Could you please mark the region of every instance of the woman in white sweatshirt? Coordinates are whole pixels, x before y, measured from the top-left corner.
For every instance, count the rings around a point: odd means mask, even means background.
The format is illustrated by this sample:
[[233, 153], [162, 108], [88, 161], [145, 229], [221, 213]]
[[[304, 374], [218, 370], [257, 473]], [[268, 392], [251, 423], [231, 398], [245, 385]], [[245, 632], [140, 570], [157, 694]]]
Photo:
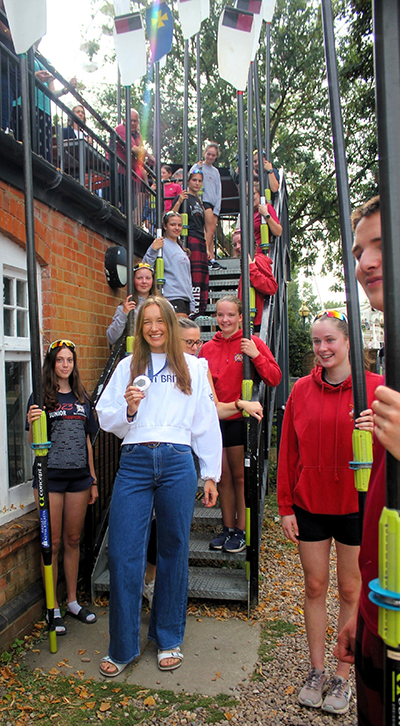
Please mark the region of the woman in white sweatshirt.
[[[222, 454], [220, 431], [215, 407], [205, 370], [198, 360], [182, 352], [179, 327], [173, 309], [166, 299], [150, 297], [141, 307], [138, 313], [133, 353], [118, 365], [97, 406], [101, 427], [123, 439], [120, 468], [115, 482], [111, 506], [109, 532], [110, 606], [110, 652], [101, 660], [100, 673], [107, 677], [115, 677], [132, 661], [140, 655], [140, 618], [147, 545], [154, 506], [156, 515], [158, 538], [157, 573], [148, 637], [156, 643], [158, 650], [158, 665], [161, 670], [171, 670], [180, 666], [183, 656], [179, 647], [183, 640], [186, 618], [189, 535], [197, 486], [197, 480], [191, 448], [199, 457], [201, 477], [205, 480], [203, 504], [208, 507], [215, 505], [217, 497], [215, 482], [219, 480]], [[138, 375], [143, 381], [143, 374], [151, 381], [145, 392], [134, 384]]]

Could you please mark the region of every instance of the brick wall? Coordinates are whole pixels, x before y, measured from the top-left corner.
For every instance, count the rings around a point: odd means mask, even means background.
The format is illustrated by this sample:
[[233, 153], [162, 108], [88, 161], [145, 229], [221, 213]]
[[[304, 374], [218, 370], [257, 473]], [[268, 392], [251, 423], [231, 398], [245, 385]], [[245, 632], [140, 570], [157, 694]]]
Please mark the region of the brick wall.
[[[44, 346], [60, 336], [70, 338], [76, 343], [79, 365], [83, 381], [88, 390], [92, 391], [108, 357], [109, 352], [106, 336], [106, 330], [119, 303], [126, 295], [126, 289], [114, 291], [109, 287], [104, 274], [104, 254], [110, 244], [108, 240], [35, 199], [34, 206], [37, 259], [42, 266], [42, 302], [43, 320], [42, 325]], [[25, 223], [23, 194], [14, 188], [0, 181], [0, 231], [21, 246], [25, 247]]]
[[5, 525], [0, 528], [0, 607], [7, 603], [40, 578], [40, 550], [39, 531], [37, 513], [33, 511]]

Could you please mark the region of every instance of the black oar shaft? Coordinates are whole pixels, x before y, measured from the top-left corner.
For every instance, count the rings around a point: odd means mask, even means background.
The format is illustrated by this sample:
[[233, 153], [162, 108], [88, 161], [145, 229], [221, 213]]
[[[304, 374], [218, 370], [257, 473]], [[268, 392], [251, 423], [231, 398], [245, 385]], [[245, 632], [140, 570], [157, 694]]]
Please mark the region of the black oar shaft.
[[253, 118], [254, 114], [253, 99], [253, 78], [252, 74], [253, 70], [253, 63], [250, 64], [248, 79], [247, 109], [248, 119], [248, 141], [247, 145], [248, 151], [248, 166], [247, 170], [248, 186], [248, 219], [249, 241], [249, 252], [252, 258], [254, 252], [253, 248], [254, 232], [254, 198], [252, 181], [254, 177], [253, 151], [254, 143], [254, 135]]
[[[250, 309], [249, 286], [249, 241], [247, 217], [246, 190], [246, 166], [245, 149], [244, 126], [243, 92], [237, 91], [237, 115], [238, 137], [239, 165], [239, 191], [240, 207], [241, 229], [241, 262], [242, 284], [243, 324], [243, 337], [249, 339], [251, 335], [250, 330]], [[251, 379], [251, 372], [250, 359], [247, 355], [243, 355], [243, 377], [246, 381]]]
[[266, 79], [265, 86], [265, 151], [267, 160], [270, 160], [270, 23], [266, 23], [266, 35], [265, 39], [266, 45], [265, 68], [265, 75]]
[[[188, 99], [189, 77], [189, 41], [185, 39], [184, 44], [184, 98], [183, 121], [183, 181], [182, 185], [183, 189], [187, 189], [188, 159], [188, 118], [189, 108]], [[183, 206], [184, 222], [187, 222], [188, 208], [188, 201], [184, 199]], [[187, 231], [186, 233], [182, 238], [183, 242], [187, 247]]]
[[341, 108], [337, 62], [335, 49], [334, 28], [331, 0], [322, 0], [322, 5], [325, 49], [334, 150], [341, 233], [346, 295], [349, 324], [349, 337], [351, 353], [351, 363], [354, 409], [354, 418], [358, 417], [361, 411], [367, 409], [367, 399], [364, 364], [363, 345], [357, 284], [355, 276], [355, 263], [352, 254], [353, 237], [350, 218], [351, 214], [344, 135]]
[[200, 82], [201, 84], [200, 69], [200, 33], [196, 33], [196, 80], [197, 102], [197, 156], [200, 161], [202, 154], [202, 145], [201, 122], [201, 89]]
[[261, 117], [260, 96], [259, 87], [258, 68], [257, 57], [255, 57], [253, 64], [254, 95], [254, 100], [256, 123], [256, 135], [258, 154], [258, 173], [260, 192], [260, 198], [265, 198], [264, 168], [264, 161], [262, 139], [262, 126]]
[[158, 60], [154, 65], [155, 79], [155, 111], [154, 128], [155, 132], [154, 137], [154, 146], [156, 166], [156, 224], [157, 230], [161, 230], [162, 224], [163, 199], [161, 177], [161, 119], [160, 96], [160, 85], [159, 62]]
[[[127, 294], [132, 295], [134, 291], [133, 274], [134, 246], [133, 221], [132, 215], [133, 209], [133, 191], [132, 168], [132, 145], [131, 122], [131, 105], [130, 86], [125, 86], [125, 103], [126, 145], [126, 209], [127, 231]], [[128, 316], [128, 336], [133, 335], [133, 316], [131, 312]]]

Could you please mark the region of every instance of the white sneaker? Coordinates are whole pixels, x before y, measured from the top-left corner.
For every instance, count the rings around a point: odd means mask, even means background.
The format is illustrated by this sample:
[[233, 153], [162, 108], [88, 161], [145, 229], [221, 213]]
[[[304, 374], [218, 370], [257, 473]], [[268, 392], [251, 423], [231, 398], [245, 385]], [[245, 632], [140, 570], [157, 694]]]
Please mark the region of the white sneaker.
[[154, 594], [155, 580], [153, 580], [148, 583], [144, 582], [143, 591], [143, 596], [148, 600], [150, 608], [152, 607], [152, 602]]

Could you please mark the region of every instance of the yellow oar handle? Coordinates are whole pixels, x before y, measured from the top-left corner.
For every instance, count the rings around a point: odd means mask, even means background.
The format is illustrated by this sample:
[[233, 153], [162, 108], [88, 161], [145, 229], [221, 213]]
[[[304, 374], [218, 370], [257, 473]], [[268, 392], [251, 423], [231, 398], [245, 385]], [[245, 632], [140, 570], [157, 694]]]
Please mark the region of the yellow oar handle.
[[271, 191], [268, 187], [266, 190], [265, 188], [265, 194], [266, 202], [270, 203], [271, 201]]
[[266, 224], [261, 224], [260, 229], [260, 233], [261, 237], [260, 242], [260, 246], [262, 250], [266, 255], [269, 249], [269, 229], [268, 224], [264, 223]]
[[133, 352], [133, 348], [134, 336], [127, 336], [126, 339], [126, 352], [127, 354], [131, 354]]
[[358, 429], [353, 429], [352, 440], [354, 461], [350, 462], [350, 468], [354, 470], [354, 474], [355, 486], [358, 492], [367, 492], [368, 488], [373, 458], [373, 444], [371, 432]]
[[253, 329], [254, 325], [254, 320], [257, 312], [256, 303], [256, 292], [254, 288], [255, 287], [250, 287], [249, 294], [250, 292], [250, 317], [252, 329]]
[[[242, 382], [242, 400], [251, 401], [252, 395], [253, 382], [251, 379], [249, 380], [244, 379]], [[249, 414], [247, 412], [243, 411], [243, 417], [249, 417]]]
[[46, 414], [43, 410], [39, 418], [32, 422], [32, 434], [33, 440], [31, 447], [35, 452], [35, 456], [46, 456], [48, 453], [48, 449], [51, 448], [51, 442], [47, 440], [47, 419]]
[[398, 555], [400, 548], [400, 515], [398, 511], [384, 507], [381, 516], [379, 524], [379, 580], [374, 580], [369, 584], [371, 591], [369, 597], [378, 607], [378, 633], [388, 646], [396, 649], [400, 648], [400, 559]]
[[159, 289], [165, 284], [164, 271], [164, 261], [163, 257], [157, 257], [156, 260], [156, 279], [157, 285]]
[[182, 221], [182, 225], [181, 236], [183, 237], [187, 237], [188, 235], [188, 214], [186, 213], [182, 213], [181, 215]]

